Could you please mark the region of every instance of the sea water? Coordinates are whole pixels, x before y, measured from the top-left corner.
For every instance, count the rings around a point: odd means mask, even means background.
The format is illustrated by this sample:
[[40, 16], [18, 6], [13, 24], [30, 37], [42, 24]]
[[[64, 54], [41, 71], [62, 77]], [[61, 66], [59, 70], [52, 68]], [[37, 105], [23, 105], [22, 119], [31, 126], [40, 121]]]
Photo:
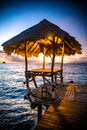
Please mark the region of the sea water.
[[[30, 104], [28, 100], [24, 100], [24, 96], [26, 93], [26, 85], [24, 84], [25, 78], [25, 72], [24, 74], [25, 69], [25, 65], [23, 64], [9, 64], [5, 63], [7, 64], [0, 64], [0, 130], [33, 130], [37, 122], [37, 107], [36, 109], [32, 109], [30, 108]], [[72, 64], [64, 64], [63, 69], [63, 80], [66, 82], [68, 82], [72, 80], [77, 83], [87, 84], [87, 63], [76, 63]], [[41, 67], [41, 65], [37, 65], [37, 64], [35, 65], [28, 65], [29, 69], [32, 69]], [[42, 83], [42, 79], [39, 77], [37, 78], [38, 86]], [[30, 85], [31, 89], [33, 89], [35, 88], [33, 83], [31, 81]], [[57, 65], [54, 66], [59, 68], [59, 65], [55, 64]], [[43, 111], [44, 113], [45, 108], [43, 105]], [[51, 66], [48, 63], [47, 67]]]

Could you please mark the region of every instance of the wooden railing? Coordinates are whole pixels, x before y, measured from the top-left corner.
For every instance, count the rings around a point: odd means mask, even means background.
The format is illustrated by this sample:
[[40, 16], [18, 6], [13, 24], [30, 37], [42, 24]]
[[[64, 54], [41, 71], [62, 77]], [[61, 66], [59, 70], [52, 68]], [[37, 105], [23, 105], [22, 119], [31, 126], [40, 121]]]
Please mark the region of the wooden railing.
[[87, 101], [87, 84], [77, 84], [76, 86], [75, 84], [74, 91], [74, 100], [77, 101]]
[[67, 89], [67, 87], [61, 87], [57, 88], [56, 93], [56, 98], [58, 98], [58, 100], [68, 100], [81, 101], [87, 101], [87, 84], [72, 84], [71, 86], [72, 88], [71, 89]]

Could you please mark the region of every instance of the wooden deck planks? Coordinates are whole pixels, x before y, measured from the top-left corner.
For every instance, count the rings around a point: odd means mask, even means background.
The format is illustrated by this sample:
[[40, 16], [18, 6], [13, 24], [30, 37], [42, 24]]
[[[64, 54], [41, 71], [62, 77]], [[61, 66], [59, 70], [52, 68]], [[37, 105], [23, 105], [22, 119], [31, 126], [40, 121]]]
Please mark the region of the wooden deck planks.
[[42, 118], [37, 125], [35, 129], [36, 130], [71, 130], [71, 129], [75, 130], [81, 128], [79, 129], [83, 129], [82, 130], [87, 128], [87, 102], [80, 102], [70, 101], [62, 100], [58, 105], [54, 106], [53, 105], [49, 106], [49, 107], [45, 113]]
[[[36, 104], [49, 105], [48, 109], [47, 110], [37, 125], [34, 130], [71, 130], [71, 129], [75, 130], [79, 129], [83, 130], [87, 129], [87, 84], [83, 85], [77, 84], [71, 84], [71, 83], [67, 85], [65, 83], [65, 87], [63, 84], [63, 87], [59, 86], [56, 86], [55, 91], [56, 92], [54, 100], [53, 98], [49, 98], [49, 96], [48, 96], [45, 98], [41, 98], [41, 87], [37, 88], [35, 89], [37, 90], [33, 91], [33, 94], [35, 98], [35, 102]], [[50, 93], [50, 91], [52, 86], [48, 86], [48, 84], [47, 83], [47, 87], [51, 87], [48, 89]]]

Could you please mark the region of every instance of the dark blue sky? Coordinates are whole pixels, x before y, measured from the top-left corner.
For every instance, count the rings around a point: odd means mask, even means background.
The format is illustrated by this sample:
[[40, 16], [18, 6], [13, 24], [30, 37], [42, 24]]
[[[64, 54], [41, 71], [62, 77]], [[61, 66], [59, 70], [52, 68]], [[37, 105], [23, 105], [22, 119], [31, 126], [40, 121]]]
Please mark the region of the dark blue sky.
[[83, 48], [83, 51], [85, 51], [84, 49], [87, 49], [87, 16], [86, 1], [82, 0], [75, 1], [69, 0], [47, 0], [42, 1], [42, 0], [20, 0], [6, 0], [4, 3], [4, 0], [0, 0], [3, 2], [0, 2], [0, 45], [7, 40], [18, 34], [28, 28], [36, 24], [45, 18], [46, 19], [53, 23], [57, 25], [61, 28], [69, 33], [73, 36], [82, 44]]

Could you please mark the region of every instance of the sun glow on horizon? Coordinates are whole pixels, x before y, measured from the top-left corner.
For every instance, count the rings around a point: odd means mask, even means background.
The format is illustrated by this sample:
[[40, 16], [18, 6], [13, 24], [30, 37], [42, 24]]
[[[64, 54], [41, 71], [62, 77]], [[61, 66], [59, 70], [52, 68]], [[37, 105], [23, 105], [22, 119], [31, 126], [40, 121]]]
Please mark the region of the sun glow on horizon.
[[[7, 63], [25, 63], [25, 58], [18, 55], [13, 54], [8, 56], [7, 54], [2, 52], [1, 54], [0, 52], [0, 63], [4, 62], [5, 61]], [[76, 61], [76, 63], [80, 61], [83, 62], [87, 62], [86, 58], [85, 60], [85, 55], [83, 52], [83, 55], [76, 54], [71, 56], [64, 56], [64, 63], [75, 63]], [[43, 63], [43, 55], [41, 52], [38, 57], [31, 57], [27, 60], [29, 60], [29, 63], [33, 64], [36, 63], [34, 64], [38, 63], [36, 64], [41, 63]], [[55, 59], [55, 63], [61, 63], [61, 56], [56, 56]], [[51, 63], [52, 61], [51, 62], [51, 57], [46, 57], [45, 55], [45, 63]]]

